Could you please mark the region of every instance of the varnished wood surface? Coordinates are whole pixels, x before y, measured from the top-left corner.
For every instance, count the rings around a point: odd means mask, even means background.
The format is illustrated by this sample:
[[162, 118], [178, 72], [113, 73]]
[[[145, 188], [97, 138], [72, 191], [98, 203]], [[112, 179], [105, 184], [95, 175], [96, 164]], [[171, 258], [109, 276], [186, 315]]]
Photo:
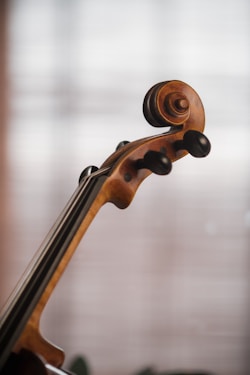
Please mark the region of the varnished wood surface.
[[249, 324], [248, 288], [249, 278], [249, 127], [248, 14], [248, 1], [221, 3], [187, 1], [158, 3], [152, 1], [123, 3], [122, 8], [113, 2], [86, 2], [84, 7], [77, 1], [69, 8], [58, 8], [43, 2], [38, 6], [24, 1], [22, 6], [12, 2], [11, 30], [11, 112], [7, 140], [9, 161], [8, 174], [8, 214], [13, 213], [13, 221], [7, 225], [10, 248], [4, 250], [5, 265], [1, 264], [1, 275], [5, 280], [1, 298], [5, 299], [74, 189], [81, 170], [88, 164], [101, 164], [122, 139], [131, 140], [156, 133], [142, 118], [141, 109], [143, 97], [152, 84], [167, 79], [182, 79], [194, 87], [203, 100], [206, 112], [206, 132], [212, 143], [212, 154], [205, 160], [184, 158], [167, 177], [151, 176], [141, 186], [131, 206], [123, 211], [109, 204], [101, 210], [81, 244], [47, 308], [42, 319], [43, 334], [64, 349], [70, 361], [75, 354], [84, 354], [89, 361], [94, 374], [130, 374], [150, 364], [160, 370], [202, 368], [221, 375], [247, 374], [249, 370], [248, 350]]

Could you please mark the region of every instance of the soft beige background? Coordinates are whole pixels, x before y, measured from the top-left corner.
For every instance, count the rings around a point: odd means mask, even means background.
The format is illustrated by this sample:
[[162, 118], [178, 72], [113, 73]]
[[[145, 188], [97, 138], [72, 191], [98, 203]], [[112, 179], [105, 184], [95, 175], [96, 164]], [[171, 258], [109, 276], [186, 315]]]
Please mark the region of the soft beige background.
[[205, 369], [220, 375], [241, 375], [250, 373], [249, 348], [249, 229], [250, 225], [249, 178], [249, 26], [250, 16], [248, 0], [128, 0], [124, 1], [106, 0], [42, 0], [10, 0], [9, 6], [8, 46], [9, 106], [4, 167], [6, 172], [1, 184], [6, 187], [2, 213], [1, 268], [1, 303], [5, 300], [45, 235], [75, 189], [80, 171], [89, 164], [100, 165], [122, 139], [133, 140], [159, 132], [146, 123], [142, 114], [142, 101], [148, 89], [157, 82], [178, 78], [191, 85], [201, 96], [206, 112], [206, 133], [212, 144], [211, 156], [201, 161], [188, 156], [174, 165], [172, 173], [168, 177], [152, 176], [143, 183], [130, 207], [122, 211], [110, 205], [103, 207], [78, 249], [43, 315], [42, 330], [47, 337], [66, 350], [68, 364], [77, 353], [87, 357], [94, 375], [121, 375], [132, 374], [147, 366], [153, 366], [158, 371], [178, 369]]

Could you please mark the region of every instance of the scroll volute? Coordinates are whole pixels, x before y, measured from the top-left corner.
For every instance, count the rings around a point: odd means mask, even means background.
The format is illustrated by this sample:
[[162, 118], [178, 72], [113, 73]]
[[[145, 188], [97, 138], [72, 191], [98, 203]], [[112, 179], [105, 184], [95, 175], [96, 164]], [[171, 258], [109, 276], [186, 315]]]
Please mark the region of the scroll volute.
[[167, 174], [171, 171], [172, 163], [178, 160], [189, 153], [196, 157], [204, 157], [210, 152], [210, 143], [203, 133], [205, 122], [205, 117], [203, 105], [197, 93], [190, 86], [183, 82], [174, 80], [160, 83], [153, 86], [148, 92], [145, 97], [143, 105], [143, 112], [146, 119], [152, 126], [159, 127], [168, 127], [167, 131], [158, 135], [145, 138], [132, 142], [124, 142], [121, 147], [106, 160], [102, 167], [111, 166], [111, 171], [109, 177], [103, 187], [106, 190], [107, 200], [122, 208], [128, 207], [133, 198], [137, 189], [143, 180], [152, 173], [162, 175]]

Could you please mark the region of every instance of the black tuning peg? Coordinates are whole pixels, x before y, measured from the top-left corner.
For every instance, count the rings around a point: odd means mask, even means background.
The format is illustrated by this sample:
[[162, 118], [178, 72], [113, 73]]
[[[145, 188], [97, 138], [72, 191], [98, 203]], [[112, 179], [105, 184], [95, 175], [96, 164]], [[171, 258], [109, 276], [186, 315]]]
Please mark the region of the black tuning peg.
[[98, 170], [98, 167], [94, 166], [91, 165], [91, 166], [86, 167], [81, 173], [79, 179], [79, 183], [81, 183], [83, 179], [90, 176], [90, 175]]
[[143, 159], [141, 159], [137, 160], [136, 165], [137, 169], [141, 169], [145, 168], [150, 170], [152, 172], [159, 175], [164, 175], [169, 174], [172, 168], [172, 163], [170, 159], [163, 153], [162, 152], [154, 151], [150, 150], [152, 151], [149, 151], [145, 154]]
[[122, 141], [117, 145], [116, 150], [117, 151], [122, 148], [127, 144], [131, 142], [124, 140], [126, 141]]
[[192, 156], [201, 158], [206, 156], [209, 154], [211, 147], [210, 143], [208, 139], [203, 133], [193, 130], [188, 130], [184, 135], [183, 140], [176, 141], [174, 145], [176, 151], [181, 150], [187, 150]]

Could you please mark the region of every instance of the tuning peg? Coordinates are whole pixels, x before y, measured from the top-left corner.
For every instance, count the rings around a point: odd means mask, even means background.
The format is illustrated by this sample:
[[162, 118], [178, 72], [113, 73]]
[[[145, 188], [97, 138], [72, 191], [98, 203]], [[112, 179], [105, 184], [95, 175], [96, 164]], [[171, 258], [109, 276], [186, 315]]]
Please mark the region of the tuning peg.
[[192, 156], [197, 157], [204, 157], [208, 155], [210, 151], [211, 147], [210, 143], [208, 139], [203, 133], [193, 130], [188, 130], [184, 135], [183, 140], [176, 141], [174, 145], [176, 151], [181, 150], [187, 150]]
[[84, 178], [89, 177], [92, 173], [96, 172], [99, 168], [95, 166], [91, 166], [93, 165], [86, 167], [81, 173], [79, 179], [79, 183], [81, 183]]
[[152, 151], [149, 151], [145, 154], [143, 159], [141, 159], [137, 160], [136, 165], [137, 169], [141, 169], [145, 168], [148, 169], [154, 173], [160, 175], [165, 175], [171, 172], [172, 166], [171, 160], [163, 153], [162, 152], [154, 151], [150, 150]]
[[116, 152], [117, 151], [123, 147], [127, 144], [131, 142], [124, 140], [126, 141], [123, 141], [119, 142], [119, 143], [116, 148]]

